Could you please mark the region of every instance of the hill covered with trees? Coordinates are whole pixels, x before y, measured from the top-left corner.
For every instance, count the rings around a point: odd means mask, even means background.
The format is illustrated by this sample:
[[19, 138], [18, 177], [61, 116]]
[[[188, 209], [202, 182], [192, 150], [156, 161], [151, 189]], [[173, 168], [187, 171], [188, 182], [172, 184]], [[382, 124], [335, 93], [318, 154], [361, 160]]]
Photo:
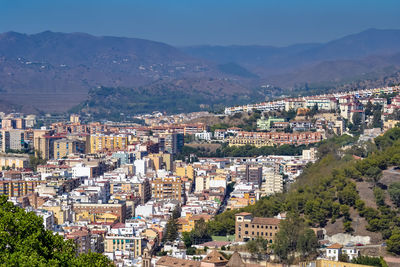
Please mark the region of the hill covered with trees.
[[[379, 233], [386, 242], [388, 252], [400, 255], [400, 220], [398, 207], [392, 207], [382, 200], [388, 193], [396, 205], [400, 196], [399, 184], [389, 185], [389, 192], [380, 184], [381, 172], [391, 166], [400, 166], [400, 128], [395, 128], [388, 131], [382, 136], [376, 138], [374, 145], [365, 146], [363, 153], [367, 158], [357, 161], [352, 155], [352, 151], [342, 151], [341, 146], [344, 141], [339, 138], [328, 140], [318, 147], [320, 158], [316, 163], [306, 168], [295, 184], [285, 193], [262, 198], [254, 205], [238, 210], [226, 211], [218, 215], [208, 223], [208, 229], [212, 235], [220, 235], [233, 234], [235, 230], [235, 214], [242, 211], [251, 212], [254, 216], [267, 217], [274, 216], [281, 212], [288, 212], [290, 219], [284, 224], [291, 224], [280, 229], [299, 229], [296, 234], [291, 235], [279, 233], [275, 245], [274, 243], [275, 254], [285, 261], [292, 252], [302, 252], [296, 244], [313, 238], [305, 236], [307, 227], [324, 227], [328, 224], [332, 224], [340, 219], [342, 225], [338, 232], [351, 233], [355, 231], [352, 225], [356, 216], [362, 218], [367, 222], [366, 231]], [[373, 207], [367, 206], [365, 200], [361, 198], [356, 185], [359, 181], [365, 181], [373, 185], [377, 206]]]

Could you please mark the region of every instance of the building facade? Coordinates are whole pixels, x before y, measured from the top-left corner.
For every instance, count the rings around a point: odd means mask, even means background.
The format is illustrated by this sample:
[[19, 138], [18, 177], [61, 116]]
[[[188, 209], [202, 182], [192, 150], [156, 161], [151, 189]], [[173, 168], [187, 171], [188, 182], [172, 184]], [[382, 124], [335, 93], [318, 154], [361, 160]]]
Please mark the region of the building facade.
[[253, 217], [250, 213], [243, 212], [236, 214], [235, 222], [235, 241], [242, 242], [246, 242], [250, 240], [253, 240], [259, 237], [266, 239], [269, 243], [273, 243], [275, 239], [275, 236], [279, 230], [280, 219], [272, 218]]

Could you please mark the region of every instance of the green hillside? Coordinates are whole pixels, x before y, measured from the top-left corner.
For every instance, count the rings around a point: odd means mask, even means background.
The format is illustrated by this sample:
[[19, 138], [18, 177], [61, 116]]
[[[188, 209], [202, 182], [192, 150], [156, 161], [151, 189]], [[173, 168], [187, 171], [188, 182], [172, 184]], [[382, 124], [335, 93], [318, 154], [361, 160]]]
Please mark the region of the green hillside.
[[[391, 166], [400, 165], [400, 128], [395, 128], [390, 130], [383, 135], [375, 139], [375, 145], [366, 146], [364, 153], [369, 156], [362, 160], [355, 160], [352, 154], [352, 150], [344, 152], [340, 149], [342, 140], [338, 137], [327, 141], [318, 148], [321, 159], [314, 164], [306, 168], [302, 174], [288, 192], [260, 199], [255, 205], [238, 210], [224, 212], [218, 215], [208, 225], [209, 231], [214, 235], [234, 234], [234, 214], [244, 211], [250, 212], [255, 216], [267, 217], [274, 216], [281, 212], [288, 212], [290, 218], [299, 218], [307, 227], [324, 227], [329, 223], [333, 223], [339, 219], [343, 222], [342, 229], [338, 229], [339, 232], [348, 233], [354, 232], [352, 225], [355, 216], [365, 219], [367, 223], [366, 230], [372, 232], [380, 233], [387, 244], [387, 250], [391, 253], [400, 255], [400, 220], [398, 207], [389, 206], [381, 199], [388, 193], [385, 187], [381, 188], [380, 179], [384, 170]], [[367, 181], [373, 185], [377, 204], [375, 208], [367, 206], [361, 198], [356, 188], [356, 182]], [[394, 202], [399, 199], [400, 193], [396, 186], [391, 186], [391, 196]], [[296, 250], [296, 246], [288, 251], [290, 252]]]

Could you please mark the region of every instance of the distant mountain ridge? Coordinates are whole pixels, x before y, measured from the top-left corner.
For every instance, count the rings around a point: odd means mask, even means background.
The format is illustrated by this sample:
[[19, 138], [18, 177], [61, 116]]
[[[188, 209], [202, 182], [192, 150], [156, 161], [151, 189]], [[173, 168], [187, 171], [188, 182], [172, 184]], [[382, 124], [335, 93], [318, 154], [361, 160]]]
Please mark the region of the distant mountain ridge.
[[[170, 81], [175, 79], [199, 77], [215, 78], [226, 77], [212, 64], [207, 64], [204, 60], [194, 58], [167, 44], [134, 38], [112, 37], [97, 37], [82, 33], [73, 33], [69, 34], [46, 31], [42, 33], [30, 35], [11, 32], [0, 34], [0, 87], [7, 92], [3, 96], [6, 101], [43, 110], [64, 111], [86, 99], [88, 91], [92, 88], [100, 86], [113, 87], [137, 87], [160, 80]], [[62, 96], [62, 101], [57, 99]]]
[[359, 33], [346, 36], [342, 38], [325, 43], [317, 44], [298, 44], [285, 47], [259, 46], [195, 46], [182, 48], [182, 51], [194, 56], [210, 60], [214, 60], [220, 63], [234, 62], [244, 66], [252, 70], [263, 70], [273, 74], [303, 66], [307, 66], [324, 61], [339, 60], [354, 60], [373, 55], [389, 55], [395, 53], [400, 52], [400, 30], [384, 30], [370, 29]]
[[[84, 103], [96, 110], [107, 113], [103, 108], [97, 110], [95, 105], [105, 104], [100, 98], [102, 94], [88, 92], [100, 88], [121, 88], [116, 91], [125, 102], [132, 102], [134, 113], [147, 112], [153, 107], [164, 111], [190, 111], [228, 103], [233, 105], [246, 100], [250, 101], [263, 99], [266, 93], [261, 85], [267, 84], [289, 90], [293, 87], [300, 87], [306, 84], [320, 84], [325, 82], [333, 85], [358, 80], [375, 78], [379, 81], [384, 81], [383, 77], [397, 73], [400, 69], [400, 30], [386, 30], [370, 29], [360, 33], [350, 35], [325, 43], [298, 44], [286, 47], [260, 46], [197, 46], [177, 48], [164, 43], [134, 38], [114, 37], [98, 37], [83, 33], [60, 33], [48, 31], [31, 35], [12, 32], [0, 34], [0, 90], [1, 94], [0, 109], [30, 112], [64, 112], [76, 106], [83, 107]], [[161, 93], [165, 98], [168, 108], [156, 103], [144, 104], [140, 102], [141, 95], [147, 102], [158, 98]], [[275, 89], [268, 89], [270, 94], [281, 94], [286, 92]], [[116, 106], [119, 99], [109, 95], [108, 97]], [[176, 92], [183, 92], [183, 99], [176, 100]], [[167, 101], [169, 96], [174, 97], [175, 107], [171, 108], [173, 101]], [[192, 104], [185, 106], [185, 101]]]

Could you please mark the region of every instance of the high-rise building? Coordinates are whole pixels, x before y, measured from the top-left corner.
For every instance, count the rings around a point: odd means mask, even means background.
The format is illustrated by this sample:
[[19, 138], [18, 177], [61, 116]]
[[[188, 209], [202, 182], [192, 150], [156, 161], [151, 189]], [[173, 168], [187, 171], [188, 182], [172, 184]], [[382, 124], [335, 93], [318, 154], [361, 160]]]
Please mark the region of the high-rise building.
[[160, 150], [164, 152], [167, 152], [174, 155], [181, 152], [184, 145], [184, 135], [181, 133], [160, 133]]
[[128, 144], [128, 136], [123, 134], [115, 135], [96, 134], [90, 136], [89, 142], [88, 152], [91, 153], [95, 153], [101, 151], [110, 151], [123, 150], [127, 148]]
[[80, 153], [85, 153], [85, 142], [83, 141], [77, 140], [73, 140], [62, 138], [64, 139], [55, 140], [53, 146], [54, 144], [54, 158], [59, 159], [68, 156], [69, 154]]
[[24, 130], [12, 129], [8, 129], [10, 130], [0, 130], [0, 151], [2, 152], [6, 152], [10, 150], [23, 150], [25, 147], [25, 143], [24, 139], [25, 133], [24, 135]]
[[182, 180], [178, 177], [166, 177], [162, 178], [158, 178], [152, 181], [152, 194], [153, 198], [158, 199], [174, 199], [179, 201], [182, 202], [184, 201], [184, 187], [182, 184]]
[[8, 180], [0, 181], [0, 195], [6, 195], [10, 197], [19, 197], [24, 196], [28, 194], [33, 193], [36, 187], [41, 184], [46, 183], [46, 181], [31, 181], [19, 180], [21, 179], [16, 180], [12, 179], [13, 180]]
[[34, 130], [34, 135], [33, 133], [35, 155], [38, 156], [42, 157], [44, 159], [53, 159], [54, 157], [54, 143], [55, 141], [66, 137], [64, 136], [59, 135], [55, 136], [51, 135], [54, 131], [44, 130]]
[[246, 165], [246, 178], [248, 183], [252, 183], [256, 185], [261, 186], [262, 180], [262, 166], [252, 166]]

